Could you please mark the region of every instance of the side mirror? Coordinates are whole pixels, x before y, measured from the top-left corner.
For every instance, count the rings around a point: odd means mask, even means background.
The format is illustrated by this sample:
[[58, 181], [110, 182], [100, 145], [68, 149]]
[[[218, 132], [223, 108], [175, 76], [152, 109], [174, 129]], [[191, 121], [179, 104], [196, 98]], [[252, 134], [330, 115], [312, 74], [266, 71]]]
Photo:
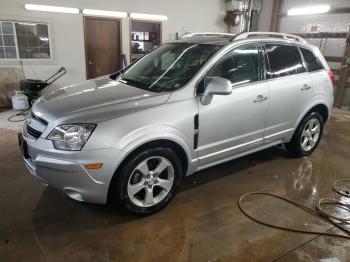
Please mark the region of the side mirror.
[[232, 83], [228, 79], [220, 77], [214, 77], [208, 84], [202, 97], [201, 98], [201, 102], [203, 105], [207, 105], [211, 103], [214, 94], [215, 95], [230, 95], [232, 92]]

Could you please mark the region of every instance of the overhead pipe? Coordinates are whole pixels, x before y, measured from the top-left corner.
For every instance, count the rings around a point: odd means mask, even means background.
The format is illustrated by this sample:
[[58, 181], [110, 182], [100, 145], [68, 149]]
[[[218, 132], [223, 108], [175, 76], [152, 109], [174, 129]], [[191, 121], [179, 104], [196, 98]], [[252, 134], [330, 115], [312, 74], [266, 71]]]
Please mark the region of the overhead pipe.
[[245, 32], [249, 32], [251, 27], [252, 11], [253, 4], [253, 0], [249, 0], [249, 6], [248, 10], [246, 14], [246, 25]]

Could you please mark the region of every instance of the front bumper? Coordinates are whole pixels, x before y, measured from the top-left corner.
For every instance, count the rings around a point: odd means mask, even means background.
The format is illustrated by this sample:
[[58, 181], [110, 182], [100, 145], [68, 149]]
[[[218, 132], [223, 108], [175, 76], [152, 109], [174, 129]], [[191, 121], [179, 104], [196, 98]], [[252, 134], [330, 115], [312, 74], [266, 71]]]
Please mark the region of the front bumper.
[[[26, 145], [26, 153], [24, 159], [26, 167], [33, 177], [42, 184], [46, 185], [50, 185], [62, 191], [68, 196], [76, 200], [103, 204], [107, 202], [107, 197], [109, 185], [112, 177], [118, 165], [118, 159], [121, 159], [122, 151], [112, 148], [84, 151], [64, 151], [54, 149], [51, 141], [40, 138], [36, 140], [20, 135]], [[93, 163], [104, 163], [101, 169], [94, 170], [86, 169], [84, 165]]]

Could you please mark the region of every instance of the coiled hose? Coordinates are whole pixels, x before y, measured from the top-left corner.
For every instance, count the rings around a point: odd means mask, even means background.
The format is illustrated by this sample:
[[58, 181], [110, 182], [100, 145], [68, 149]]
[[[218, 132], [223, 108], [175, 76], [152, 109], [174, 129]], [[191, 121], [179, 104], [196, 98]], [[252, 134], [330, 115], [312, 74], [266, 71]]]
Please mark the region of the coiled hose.
[[[238, 206], [239, 208], [245, 216], [258, 223], [272, 228], [298, 233], [313, 234], [350, 239], [350, 230], [343, 225], [350, 223], [350, 216], [345, 218], [343, 217], [339, 217], [333, 214], [327, 212], [321, 207], [325, 205], [332, 206], [332, 205], [345, 210], [350, 213], [350, 205], [341, 201], [338, 201], [334, 199], [326, 198], [321, 198], [318, 202], [314, 209], [308, 207], [296, 202], [275, 194], [264, 192], [250, 192], [241, 196], [238, 201]], [[247, 212], [243, 207], [242, 203], [247, 197], [253, 195], [263, 195], [278, 199], [288, 203], [313, 215], [314, 216], [322, 219], [328, 223], [336, 227], [342, 231], [348, 235], [316, 231], [312, 231], [287, 227], [276, 225], [260, 220]], [[347, 190], [340, 189], [341, 183], [347, 181], [345, 182], [350, 182], [350, 179], [342, 179], [336, 180], [333, 184], [333, 190], [339, 194], [343, 196], [350, 197], [350, 192]]]
[[[25, 111], [20, 111], [20, 112], [13, 115], [7, 118], [9, 119], [6, 119], [10, 122], [20, 122], [25, 121], [26, 118], [24, 117], [28, 114], [28, 110], [23, 110]], [[15, 119], [18, 118], [20, 119]]]

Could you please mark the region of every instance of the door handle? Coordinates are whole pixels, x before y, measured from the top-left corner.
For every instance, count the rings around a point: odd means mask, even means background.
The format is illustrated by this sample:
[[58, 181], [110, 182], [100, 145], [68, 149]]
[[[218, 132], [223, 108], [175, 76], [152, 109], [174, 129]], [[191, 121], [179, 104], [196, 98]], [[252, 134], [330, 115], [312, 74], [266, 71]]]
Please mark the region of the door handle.
[[258, 95], [254, 100], [254, 103], [260, 103], [268, 99], [267, 98], [267, 97], [262, 95]]
[[305, 83], [301, 89], [299, 90], [304, 91], [305, 91], [309, 89], [311, 89], [311, 85], [306, 84]]
[[90, 61], [88, 61], [89, 66], [90, 65], [93, 65], [94, 63]]

